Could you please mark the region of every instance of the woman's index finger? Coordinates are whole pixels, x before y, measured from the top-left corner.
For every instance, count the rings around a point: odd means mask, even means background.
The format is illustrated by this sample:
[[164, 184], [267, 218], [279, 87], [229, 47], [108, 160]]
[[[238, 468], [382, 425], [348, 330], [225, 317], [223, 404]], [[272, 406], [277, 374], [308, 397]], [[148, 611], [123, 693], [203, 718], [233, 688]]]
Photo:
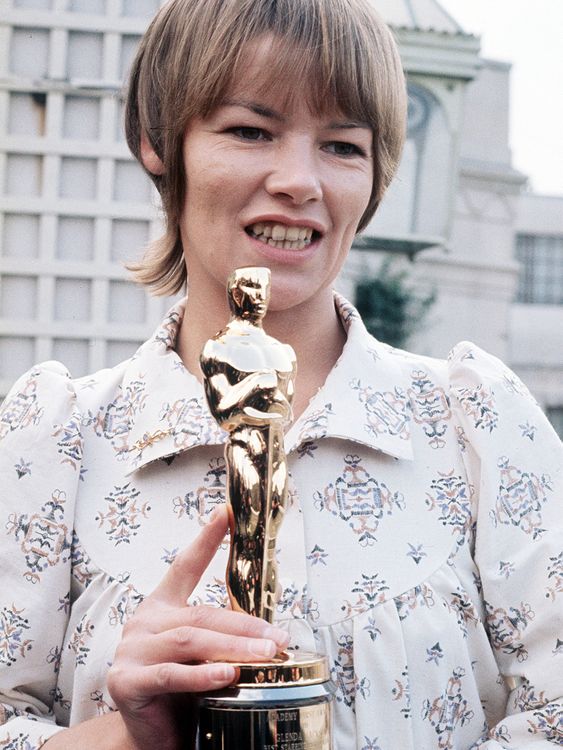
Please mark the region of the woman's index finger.
[[219, 546], [224, 539], [228, 526], [226, 506], [218, 506], [211, 516], [209, 521], [203, 528], [193, 542], [185, 549], [178, 553], [166, 574], [152, 593], [152, 597], [162, 599], [171, 604], [185, 605], [188, 598], [194, 590], [202, 575], [216, 553]]

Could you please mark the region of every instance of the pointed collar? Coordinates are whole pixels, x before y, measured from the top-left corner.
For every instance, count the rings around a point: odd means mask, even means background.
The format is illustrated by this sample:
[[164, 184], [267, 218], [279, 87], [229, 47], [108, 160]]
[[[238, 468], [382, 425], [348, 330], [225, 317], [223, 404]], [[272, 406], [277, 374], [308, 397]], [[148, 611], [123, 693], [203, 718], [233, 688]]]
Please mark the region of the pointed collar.
[[[412, 460], [409, 399], [407, 395], [408, 381], [402, 369], [399, 352], [371, 337], [354, 307], [339, 295], [335, 295], [335, 304], [347, 334], [347, 340], [341, 356], [322, 387], [313, 398], [305, 411], [288, 432], [286, 439], [286, 451], [298, 450], [320, 439], [330, 437], [358, 442], [398, 458]], [[174, 306], [149, 340], [142, 345], [126, 367], [122, 384], [120, 411], [127, 416], [128, 433], [123, 454], [129, 474], [155, 460], [171, 456], [196, 446], [225, 443], [227, 435], [215, 422], [208, 409], [202, 385], [185, 367], [175, 351], [176, 340], [185, 309], [185, 299]]]
[[173, 307], [150, 339], [142, 345], [128, 364], [123, 381], [122, 397], [127, 405], [126, 409], [129, 415], [129, 432], [125, 459], [128, 465], [127, 474], [157, 459], [169, 457], [195, 446], [224, 443], [227, 437], [225, 432], [218, 426], [208, 410], [202, 385], [193, 374], [187, 370], [175, 350], [176, 341], [186, 304], [185, 298]]
[[411, 409], [408, 393], [409, 382], [401, 360], [401, 352], [378, 341], [368, 333], [357, 310], [339, 294], [335, 294], [335, 304], [347, 334], [347, 340], [342, 353], [323, 386], [312, 399], [303, 415], [291, 428], [286, 438], [286, 450], [291, 450], [326, 437], [330, 437], [353, 441], [383, 452], [397, 458], [412, 460], [413, 456], [410, 427]]

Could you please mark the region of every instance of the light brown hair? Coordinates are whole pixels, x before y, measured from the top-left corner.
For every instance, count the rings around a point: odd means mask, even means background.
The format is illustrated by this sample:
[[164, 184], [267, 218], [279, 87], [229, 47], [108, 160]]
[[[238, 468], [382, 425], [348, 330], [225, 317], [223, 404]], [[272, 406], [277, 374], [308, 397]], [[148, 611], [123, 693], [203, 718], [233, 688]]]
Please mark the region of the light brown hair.
[[271, 34], [275, 47], [275, 63], [271, 72], [271, 82], [292, 82], [287, 91], [303, 89], [293, 82], [306, 82], [312, 110], [322, 113], [335, 106], [344, 114], [372, 126], [374, 141], [373, 157], [374, 167], [373, 188], [368, 206], [358, 225], [358, 232], [365, 227], [373, 215], [396, 170], [405, 136], [406, 116], [406, 93], [401, 63], [391, 32], [367, 0], [171, 0], [157, 14], [143, 37], [131, 70], [127, 97], [125, 121], [127, 142], [134, 156], [140, 161], [141, 134], [143, 130], [164, 167], [163, 175], [149, 174], [160, 194], [166, 219], [166, 234], [148, 248], [141, 262], [130, 266], [138, 281], [149, 285], [156, 294], [177, 293], [187, 280], [179, 229], [179, 225], [187, 189], [182, 150], [186, 125], [194, 116], [205, 117], [223, 100], [249, 42]]

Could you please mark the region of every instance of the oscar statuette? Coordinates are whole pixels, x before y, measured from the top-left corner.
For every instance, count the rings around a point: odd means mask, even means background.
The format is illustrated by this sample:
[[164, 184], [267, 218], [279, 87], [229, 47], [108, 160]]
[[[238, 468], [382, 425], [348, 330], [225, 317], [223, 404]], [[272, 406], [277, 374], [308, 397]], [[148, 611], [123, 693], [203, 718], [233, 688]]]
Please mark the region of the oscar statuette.
[[[270, 271], [266, 268], [251, 267], [235, 270], [228, 280], [227, 293], [232, 316], [226, 327], [205, 343], [200, 359], [208, 405], [213, 416], [228, 435], [225, 451], [227, 474], [227, 501], [231, 542], [226, 575], [227, 589], [232, 608], [260, 617], [271, 623], [275, 613], [277, 580], [276, 542], [287, 504], [287, 461], [284, 449], [284, 428], [290, 421], [296, 366], [294, 350], [266, 334], [262, 326], [270, 295]], [[237, 682], [226, 689], [194, 696], [196, 707], [196, 750], [332, 750], [332, 688], [326, 658], [317, 654], [296, 653], [289, 649], [267, 661], [236, 664], [239, 674]]]

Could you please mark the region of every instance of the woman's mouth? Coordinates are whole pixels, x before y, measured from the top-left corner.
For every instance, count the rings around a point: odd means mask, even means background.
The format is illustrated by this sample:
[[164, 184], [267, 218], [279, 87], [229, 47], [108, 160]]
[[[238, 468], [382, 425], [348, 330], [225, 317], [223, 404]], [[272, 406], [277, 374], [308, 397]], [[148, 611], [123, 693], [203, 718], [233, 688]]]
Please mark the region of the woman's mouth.
[[245, 230], [249, 236], [273, 247], [294, 250], [300, 250], [310, 245], [312, 241], [320, 237], [320, 233], [310, 227], [289, 226], [274, 222], [258, 222], [247, 227]]

